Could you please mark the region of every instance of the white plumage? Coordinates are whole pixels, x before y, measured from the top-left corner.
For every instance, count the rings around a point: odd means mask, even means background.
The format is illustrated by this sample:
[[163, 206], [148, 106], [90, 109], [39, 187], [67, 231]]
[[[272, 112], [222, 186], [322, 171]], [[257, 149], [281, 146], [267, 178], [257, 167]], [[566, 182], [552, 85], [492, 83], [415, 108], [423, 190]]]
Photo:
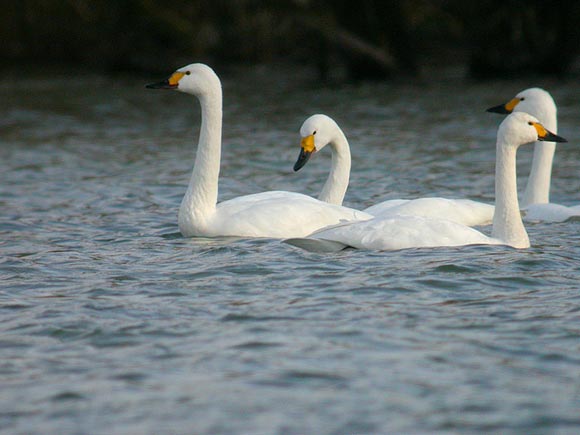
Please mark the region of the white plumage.
[[498, 131], [496, 147], [496, 206], [493, 220], [492, 237], [487, 236], [465, 225], [443, 219], [408, 215], [380, 216], [369, 220], [344, 224], [322, 229], [309, 236], [307, 242], [302, 239], [289, 239], [288, 243], [311, 250], [326, 251], [336, 251], [348, 246], [361, 249], [386, 250], [443, 246], [458, 246], [478, 244], [502, 244], [517, 248], [529, 248], [529, 239], [521, 218], [517, 195], [516, 170], [516, 151], [520, 145], [538, 140], [566, 141], [550, 133], [532, 116], [521, 112], [510, 114], [501, 124]]
[[[521, 206], [524, 220], [530, 222], [561, 222], [575, 216], [580, 216], [580, 208], [576, 206], [571, 207], [550, 203], [550, 190], [553, 161], [556, 148], [556, 143], [547, 141], [543, 142], [535, 142], [532, 164], [529, 177], [522, 197]], [[540, 88], [530, 88], [520, 92], [508, 102], [488, 109], [488, 111], [501, 113], [520, 112], [528, 113], [535, 117], [550, 131], [557, 134], [557, 107], [550, 93]]]
[[[319, 196], [320, 200], [338, 204], [342, 204], [348, 186], [351, 167], [351, 153], [347, 138], [334, 120], [325, 115], [318, 114], [310, 117], [304, 122], [300, 130], [302, 138], [300, 155], [295, 165], [295, 170], [299, 170], [308, 160], [311, 154], [321, 150], [329, 144], [332, 151], [332, 159], [331, 170]], [[445, 219], [470, 226], [491, 224], [493, 217], [493, 205], [483, 203], [466, 199], [451, 199], [436, 197], [414, 199], [396, 199], [384, 201], [362, 210], [374, 216], [391, 216], [404, 214]]]
[[278, 238], [306, 236], [319, 228], [351, 220], [367, 219], [373, 216], [356, 210], [324, 202], [299, 193], [276, 191], [261, 193], [240, 197], [217, 204], [221, 149], [222, 117], [222, 92], [220, 80], [211, 68], [203, 64], [192, 64], [176, 70], [168, 80], [146, 86], [155, 89], [173, 89], [196, 96], [201, 104], [202, 120], [200, 134], [195, 163], [189, 185], [181, 204], [178, 217], [179, 229], [184, 236], [202, 236], [206, 237], [229, 236], [270, 237]]

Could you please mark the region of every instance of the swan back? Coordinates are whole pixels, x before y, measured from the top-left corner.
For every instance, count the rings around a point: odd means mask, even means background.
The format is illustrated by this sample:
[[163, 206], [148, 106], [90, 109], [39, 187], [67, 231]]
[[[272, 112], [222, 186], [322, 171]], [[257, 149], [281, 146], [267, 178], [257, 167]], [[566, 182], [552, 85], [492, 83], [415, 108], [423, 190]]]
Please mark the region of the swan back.
[[[344, 223], [331, 227], [324, 228], [312, 234], [311, 238], [325, 241], [325, 243], [332, 242], [359, 249], [378, 250], [396, 250], [414, 248], [430, 248], [448, 246], [459, 246], [483, 244], [501, 244], [501, 240], [491, 239], [477, 230], [449, 220], [409, 215], [397, 215], [393, 216], [380, 216], [369, 220], [352, 223]], [[299, 246], [297, 243], [290, 243]]]

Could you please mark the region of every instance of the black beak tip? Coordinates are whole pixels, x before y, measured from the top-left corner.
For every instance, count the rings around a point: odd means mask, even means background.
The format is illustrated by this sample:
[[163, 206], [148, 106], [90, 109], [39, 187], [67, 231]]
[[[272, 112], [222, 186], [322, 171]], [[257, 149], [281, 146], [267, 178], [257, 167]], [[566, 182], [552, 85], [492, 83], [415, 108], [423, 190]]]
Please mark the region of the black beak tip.
[[499, 106], [494, 106], [487, 109], [486, 108], [486, 112], [492, 113], [507, 114], [511, 113], [505, 107], [505, 105], [497, 105]]
[[305, 152], [302, 148], [299, 155], [299, 156], [293, 167], [294, 171], [296, 172], [299, 170], [307, 163], [311, 156], [312, 152]]
[[548, 131], [546, 135], [542, 138], [539, 140], [544, 141], [551, 142], [564, 143], [569, 142], [565, 138], [555, 134]]
[[170, 85], [168, 80], [167, 80], [159, 82], [153, 83], [152, 83], [145, 85], [145, 88], [150, 89], [174, 89], [177, 87], [173, 85]]
[[556, 142], [563, 143], [567, 143], [568, 141], [568, 140], [560, 136], [555, 135], [557, 139]]

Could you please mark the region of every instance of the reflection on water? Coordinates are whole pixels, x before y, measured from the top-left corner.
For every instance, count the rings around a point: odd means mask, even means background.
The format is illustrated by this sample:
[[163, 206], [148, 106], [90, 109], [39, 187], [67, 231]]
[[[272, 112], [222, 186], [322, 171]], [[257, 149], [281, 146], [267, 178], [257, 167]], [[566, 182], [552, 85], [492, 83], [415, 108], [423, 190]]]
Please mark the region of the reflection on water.
[[[379, 433], [430, 432], [575, 433], [580, 427], [579, 279], [579, 222], [527, 225], [533, 247], [523, 252], [501, 247], [473, 247], [379, 253], [350, 250], [331, 255], [308, 254], [273, 240], [219, 239], [185, 239], [177, 234], [176, 213], [194, 160], [193, 139], [199, 128], [199, 108], [190, 96], [146, 91], [141, 87], [152, 78], [80, 76], [73, 79], [57, 74], [51, 77], [19, 77], [17, 89], [5, 76], [0, 111], [0, 265], [1, 363], [0, 428], [9, 433]], [[531, 84], [522, 82], [462, 83], [448, 78], [436, 83], [369, 84], [322, 88], [292, 72], [255, 70], [237, 73], [225, 80], [224, 137], [220, 198], [279, 188], [317, 195], [330, 166], [330, 154], [324, 150], [296, 175], [292, 170], [299, 146], [298, 128], [306, 117], [319, 111], [333, 116], [345, 130], [353, 149], [353, 170], [346, 204], [360, 208], [386, 198], [440, 195], [492, 201], [495, 130], [501, 118], [483, 112]], [[548, 81], [540, 84], [551, 91], [559, 105], [560, 131], [571, 143], [557, 148], [552, 200], [565, 204], [580, 203], [577, 119], [580, 89], [575, 83]], [[531, 149], [520, 151], [520, 186], [528, 172]]]

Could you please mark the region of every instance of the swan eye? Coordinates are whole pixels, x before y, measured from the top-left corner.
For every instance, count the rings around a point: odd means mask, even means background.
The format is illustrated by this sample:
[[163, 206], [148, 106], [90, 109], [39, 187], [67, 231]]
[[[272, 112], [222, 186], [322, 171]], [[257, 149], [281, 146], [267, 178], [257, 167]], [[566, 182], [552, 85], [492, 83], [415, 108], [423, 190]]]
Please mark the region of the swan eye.
[[525, 97], [522, 97], [521, 96], [520, 101], [524, 101], [525, 99]]
[[192, 73], [190, 71], [186, 71], [185, 73], [186, 75], [190, 75]]
[[317, 131], [315, 131], [311, 134], [316, 135]]
[[530, 121], [529, 120], [528, 125], [533, 126], [534, 124], [534, 123]]

